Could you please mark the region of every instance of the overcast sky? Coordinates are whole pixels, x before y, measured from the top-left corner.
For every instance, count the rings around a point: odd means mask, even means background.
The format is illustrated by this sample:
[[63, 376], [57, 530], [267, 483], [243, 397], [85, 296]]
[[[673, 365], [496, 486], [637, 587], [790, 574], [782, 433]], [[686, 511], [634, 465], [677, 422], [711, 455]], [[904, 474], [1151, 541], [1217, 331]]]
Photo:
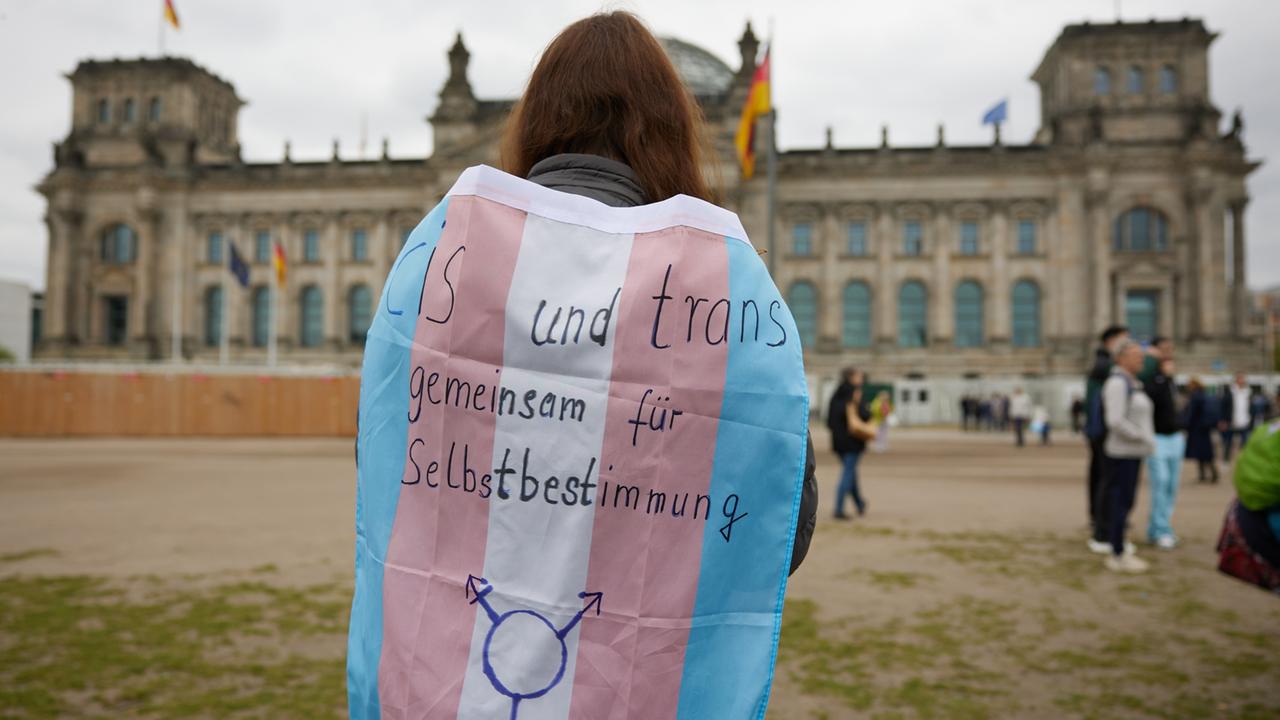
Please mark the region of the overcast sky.
[[[1039, 125], [1037, 90], [1028, 77], [1064, 24], [1083, 21], [1115, 21], [1116, 0], [956, 0], [876, 2], [766, 2], [754, 0], [676, 0], [612, 3], [573, 0], [446, 2], [392, 0], [364, 3], [324, 0], [175, 0], [183, 29], [165, 34], [167, 52], [188, 57], [232, 83], [248, 104], [240, 115], [240, 138], [247, 161], [280, 160], [285, 139], [292, 141], [294, 159], [327, 158], [335, 136], [345, 157], [358, 158], [362, 119], [367, 117], [368, 153], [377, 154], [382, 137], [390, 137], [392, 157], [428, 155], [432, 146], [428, 117], [447, 73], [446, 51], [460, 29], [471, 52], [470, 80], [478, 97], [516, 97], [543, 47], [567, 23], [602, 8], [637, 11], [658, 32], [700, 45], [737, 67], [737, 40], [749, 18], [762, 36], [772, 19], [774, 31], [774, 95], [782, 148], [820, 146], [826, 125], [833, 126], [837, 146], [878, 145], [880, 124], [889, 124], [892, 144], [931, 144], [941, 121], [952, 144], [987, 142], [991, 131], [979, 123], [984, 110], [1004, 96], [1010, 100], [1005, 142], [1027, 143]], [[155, 56], [163, 0], [0, 0], [0, 86], [9, 102], [0, 117], [0, 274], [43, 288], [46, 247], [43, 200], [32, 188], [52, 166], [51, 143], [66, 136], [70, 123], [70, 85], [63, 77], [83, 58]], [[1274, 90], [1280, 3], [1264, 0], [1122, 0], [1123, 19], [1200, 17], [1220, 35], [1210, 55], [1212, 99], [1226, 116], [1243, 107], [1249, 157], [1270, 161], [1249, 178], [1248, 283], [1257, 288], [1280, 284], [1280, 94]]]

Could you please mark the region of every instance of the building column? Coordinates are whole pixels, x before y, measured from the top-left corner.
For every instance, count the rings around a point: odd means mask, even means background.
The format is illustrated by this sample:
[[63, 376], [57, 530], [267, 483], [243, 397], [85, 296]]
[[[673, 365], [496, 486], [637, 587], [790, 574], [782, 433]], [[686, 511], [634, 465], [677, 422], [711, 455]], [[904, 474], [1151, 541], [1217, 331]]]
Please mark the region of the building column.
[[344, 257], [345, 245], [341, 236], [341, 226], [339, 214], [331, 214], [326, 218], [323, 243], [324, 261], [326, 282], [322, 283], [324, 314], [323, 323], [324, 329], [322, 345], [332, 351], [337, 351], [341, 346], [341, 338], [339, 312], [339, 299], [342, 293], [340, 282], [340, 260]]
[[1202, 339], [1219, 336], [1229, 331], [1226, 306], [1229, 301], [1225, 280], [1225, 246], [1223, 234], [1224, 210], [1222, 201], [1217, 197], [1212, 186], [1205, 180], [1192, 187], [1191, 194], [1195, 232], [1192, 242], [1193, 246], [1194, 266], [1189, 276], [1193, 278], [1192, 286], [1197, 303], [1192, 317], [1197, 330], [1197, 338]]
[[992, 216], [991, 267], [991, 285], [986, 291], [984, 314], [988, 330], [988, 340], [993, 344], [1003, 346], [1011, 346], [1011, 282], [1008, 258], [1010, 245], [1011, 227], [1008, 204], [1004, 202], [996, 202]]
[[1111, 255], [1108, 215], [1108, 193], [1104, 191], [1088, 191], [1086, 198], [1086, 209], [1088, 232], [1086, 247], [1088, 264], [1089, 294], [1091, 325], [1089, 335], [1098, 334], [1107, 326], [1123, 319], [1117, 316], [1123, 314], [1122, 308], [1116, 309], [1112, 298]]
[[843, 321], [842, 288], [839, 272], [839, 244], [838, 210], [835, 205], [823, 205], [822, 210], [819, 239], [822, 252], [822, 260], [823, 266], [820, 271], [819, 288], [819, 315], [820, 319], [818, 349], [824, 350], [823, 338], [830, 338], [828, 348], [838, 352], [842, 345], [842, 334], [841, 330]]
[[929, 235], [925, 238], [926, 250], [932, 252], [933, 275], [927, 295], [930, 310], [927, 314], [929, 345], [946, 346], [954, 343], [954, 308], [953, 285], [950, 275], [950, 259], [955, 236], [950, 207], [944, 203], [933, 203], [933, 216], [929, 225]]
[[874, 343], [879, 352], [888, 352], [897, 346], [897, 316], [896, 303], [898, 283], [891, 270], [895, 248], [894, 228], [892, 207], [891, 203], [879, 203], [876, 208], [875, 229], [871, 237], [876, 255], [878, 278], [874, 287], [873, 312], [873, 325]]
[[159, 262], [160, 227], [162, 216], [159, 210], [145, 206], [138, 211], [138, 244], [135, 261], [133, 290], [129, 312], [129, 337], [130, 353], [137, 359], [149, 359], [154, 357], [154, 342], [156, 335], [155, 321], [156, 315], [153, 298], [157, 278], [156, 267]]
[[63, 354], [72, 336], [71, 311], [71, 276], [73, 269], [75, 239], [72, 233], [72, 227], [79, 224], [79, 219], [67, 211], [50, 210], [44, 217], [49, 237], [50, 249], [46, 272], [46, 290], [45, 294], [43, 340], [53, 353]]
[[1230, 208], [1232, 223], [1232, 282], [1230, 300], [1230, 325], [1233, 338], [1240, 338], [1244, 333], [1247, 310], [1247, 279], [1245, 265], [1245, 235], [1244, 226], [1246, 199], [1232, 201]]

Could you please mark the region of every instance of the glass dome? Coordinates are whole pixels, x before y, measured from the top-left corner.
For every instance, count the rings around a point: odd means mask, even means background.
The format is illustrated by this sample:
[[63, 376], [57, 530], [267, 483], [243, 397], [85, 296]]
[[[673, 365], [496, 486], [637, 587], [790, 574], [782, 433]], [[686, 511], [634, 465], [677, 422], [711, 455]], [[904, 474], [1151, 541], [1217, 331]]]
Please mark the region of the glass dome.
[[718, 95], [727, 91], [734, 77], [734, 71], [721, 60], [705, 49], [678, 39], [669, 37], [660, 37], [660, 41], [679, 74], [695, 96], [701, 97]]

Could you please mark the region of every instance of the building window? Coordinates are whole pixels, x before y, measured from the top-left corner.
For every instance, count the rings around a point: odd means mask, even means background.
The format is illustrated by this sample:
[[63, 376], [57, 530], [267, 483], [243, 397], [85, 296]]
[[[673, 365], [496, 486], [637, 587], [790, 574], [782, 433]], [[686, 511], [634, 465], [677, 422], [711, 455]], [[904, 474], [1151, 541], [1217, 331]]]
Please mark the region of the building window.
[[100, 240], [100, 258], [104, 263], [113, 264], [124, 264], [131, 263], [136, 257], [137, 236], [133, 229], [125, 224], [116, 224], [109, 227], [104, 231]]
[[314, 348], [320, 346], [323, 338], [323, 298], [321, 290], [312, 284], [302, 289], [300, 300], [301, 309], [300, 316], [300, 343], [302, 347]]
[[960, 224], [960, 246], [959, 251], [961, 255], [968, 255], [970, 256], [979, 254], [979, 227], [977, 221], [965, 221]]
[[1173, 66], [1169, 65], [1164, 65], [1159, 72], [1159, 88], [1161, 93], [1166, 94], [1173, 94], [1177, 92], [1177, 73]]
[[1102, 96], [1110, 94], [1111, 90], [1111, 74], [1108, 68], [1099, 66], [1095, 71], [1094, 78], [1094, 91], [1095, 95]]
[[223, 315], [223, 291], [221, 286], [211, 286], [204, 292], [204, 341], [206, 346], [215, 347], [220, 344], [222, 335]]
[[371, 307], [372, 303], [371, 292], [368, 286], [362, 284], [351, 287], [348, 297], [349, 339], [352, 343], [364, 344], [371, 321]]
[[855, 221], [849, 223], [847, 227], [847, 246], [848, 254], [859, 258], [868, 254], [867, 242], [866, 223], [862, 221]]
[[154, 123], [160, 122], [162, 115], [162, 102], [160, 97], [156, 96], [150, 99], [148, 109], [148, 118], [149, 122]]
[[922, 226], [921, 222], [912, 220], [904, 223], [903, 230], [903, 254], [907, 256], [920, 256], [923, 251], [923, 245]]
[[1020, 280], [1014, 286], [1012, 292], [1012, 343], [1014, 347], [1036, 347], [1040, 345], [1040, 291], [1037, 284], [1030, 280]]
[[1135, 65], [1129, 67], [1127, 73], [1127, 90], [1129, 94], [1141, 94], [1144, 90], [1144, 75], [1143, 70], [1139, 67]]
[[100, 99], [97, 104], [97, 122], [101, 124], [109, 124], [111, 120], [110, 102], [106, 99]]
[[105, 296], [103, 300], [104, 310], [104, 318], [105, 340], [106, 344], [112, 346], [121, 346], [125, 344], [127, 336], [128, 320], [128, 298], [124, 296]]
[[1131, 290], [1126, 293], [1125, 306], [1126, 323], [1133, 338], [1141, 342], [1149, 341], [1159, 332], [1159, 315], [1158, 311], [1159, 297], [1158, 291], [1150, 290]]
[[812, 255], [812, 228], [811, 223], [794, 223], [792, 230], [792, 253], [797, 256], [808, 256]]
[[955, 346], [965, 348], [981, 347], [984, 340], [983, 289], [976, 281], [964, 280], [955, 289]]
[[223, 260], [224, 243], [221, 231], [212, 231], [207, 235], [206, 252], [206, 261], [210, 264], [221, 264]]
[[136, 119], [136, 113], [135, 102], [133, 98], [127, 98], [123, 104], [123, 108], [122, 115], [124, 123], [133, 123]]
[[1163, 213], [1149, 207], [1137, 207], [1124, 212], [1115, 222], [1113, 230], [1113, 248], [1118, 251], [1140, 252], [1163, 251], [1168, 249], [1168, 232], [1167, 221]]
[[1037, 228], [1034, 220], [1026, 219], [1018, 220], [1017, 231], [1017, 253], [1023, 255], [1034, 255], [1037, 251], [1036, 233]]
[[787, 301], [795, 321], [802, 348], [809, 348], [816, 342], [817, 320], [817, 300], [815, 286], [806, 280], [793, 283], [788, 293]]
[[259, 230], [255, 233], [254, 254], [254, 259], [256, 263], [264, 264], [271, 261], [271, 236], [269, 230]]
[[268, 344], [272, 325], [271, 312], [271, 288], [267, 286], [258, 286], [253, 290], [252, 299], [252, 344], [256, 347], [263, 347]]
[[351, 259], [354, 261], [363, 261], [367, 260], [367, 234], [365, 229], [361, 228], [355, 228], [351, 234]]
[[304, 233], [303, 261], [309, 263], [318, 263], [320, 260], [319, 237], [318, 230], [312, 229], [306, 229]]
[[925, 347], [927, 340], [927, 291], [921, 282], [912, 280], [904, 283], [900, 289], [898, 301], [898, 339], [900, 347], [913, 348]]
[[845, 348], [866, 348], [871, 346], [871, 294], [868, 284], [862, 281], [853, 281], [845, 286], [842, 300], [843, 320], [842, 343]]

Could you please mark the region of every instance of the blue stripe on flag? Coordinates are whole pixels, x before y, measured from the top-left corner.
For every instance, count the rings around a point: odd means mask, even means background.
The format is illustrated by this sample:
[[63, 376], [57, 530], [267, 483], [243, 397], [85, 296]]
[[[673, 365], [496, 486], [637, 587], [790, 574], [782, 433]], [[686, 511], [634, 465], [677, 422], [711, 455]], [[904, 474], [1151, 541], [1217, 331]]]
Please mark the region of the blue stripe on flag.
[[[683, 670], [678, 717], [690, 719], [764, 717], [771, 682], [803, 476], [809, 400], [797, 328], [760, 259], [750, 246], [732, 238], [727, 240], [731, 307], [741, 307], [742, 300], [756, 300], [762, 317], [760, 343], [730, 343], [725, 385], [710, 487], [712, 510], [704, 532], [699, 584]], [[769, 305], [774, 299], [780, 304], [774, 314], [787, 330], [786, 344], [777, 348], [766, 347], [766, 328], [775, 329], [769, 318]], [[743, 517], [731, 526], [728, 542], [722, 533], [728, 519], [726, 501], [732, 494], [738, 497], [736, 516]], [[777, 398], [762, 403], [763, 388]], [[761, 457], [770, 459], [762, 468]]]
[[382, 649], [384, 565], [397, 507], [405, 461], [408, 424], [410, 350], [414, 340], [420, 296], [429, 259], [441, 235], [448, 205], [447, 197], [412, 231], [387, 279], [366, 341], [359, 404], [359, 418], [370, 417], [368, 409], [376, 405], [384, 409], [377, 415], [387, 417], [386, 408], [394, 408], [390, 427], [359, 423], [357, 443], [357, 470], [355, 584], [349, 633], [347, 672], [350, 718], [379, 718], [380, 708], [377, 687], [377, 674]]

